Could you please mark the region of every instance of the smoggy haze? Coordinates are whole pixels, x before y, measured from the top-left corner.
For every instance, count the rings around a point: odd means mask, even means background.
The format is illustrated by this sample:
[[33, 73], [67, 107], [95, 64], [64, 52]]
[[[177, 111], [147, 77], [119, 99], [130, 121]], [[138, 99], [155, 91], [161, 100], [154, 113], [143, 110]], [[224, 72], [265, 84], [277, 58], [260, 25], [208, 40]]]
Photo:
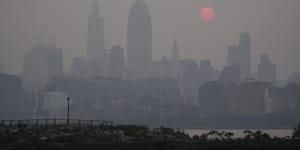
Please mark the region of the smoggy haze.
[[[283, 79], [294, 71], [300, 71], [299, 67], [300, 63], [299, 59], [300, 55], [300, 12], [299, 8], [300, 4], [300, 0], [146, 0], [152, 16], [153, 34], [153, 58], [157, 60], [162, 56], [170, 56], [172, 43], [176, 34], [182, 58], [192, 58], [198, 61], [206, 58], [211, 59], [213, 65], [220, 69], [226, 63], [227, 51], [227, 47], [234, 44], [238, 44], [238, 39], [239, 33], [243, 31], [250, 32], [253, 40], [253, 59], [252, 68], [256, 71], [257, 66], [260, 54], [267, 53], [271, 59], [278, 67], [279, 79]], [[35, 42], [35, 37], [38, 37], [39, 41], [53, 41], [55, 36], [57, 46], [64, 48], [65, 65], [65, 71], [69, 70], [73, 57], [82, 56], [86, 56], [86, 42], [88, 15], [92, 1], [86, 0], [0, 0], [0, 63], [5, 63], [7, 72], [17, 74], [22, 71], [23, 57], [25, 52], [29, 50]], [[105, 41], [107, 49], [116, 44], [120, 44], [126, 48], [126, 31], [127, 27], [128, 11], [134, 0], [100, 0], [100, 12], [105, 22]], [[204, 23], [199, 16], [199, 12], [200, 8], [207, 5], [215, 9], [216, 17], [212, 23]]]

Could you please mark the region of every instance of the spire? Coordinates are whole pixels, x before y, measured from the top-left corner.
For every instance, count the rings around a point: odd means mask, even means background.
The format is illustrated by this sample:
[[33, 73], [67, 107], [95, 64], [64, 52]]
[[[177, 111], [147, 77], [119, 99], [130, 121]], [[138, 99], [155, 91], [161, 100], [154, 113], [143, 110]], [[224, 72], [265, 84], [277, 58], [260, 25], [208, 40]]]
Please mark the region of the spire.
[[93, 7], [92, 10], [93, 13], [99, 15], [99, 2], [96, 0], [94, 0], [92, 6]]
[[173, 46], [172, 48], [172, 52], [171, 59], [174, 63], [174, 61], [179, 61], [180, 57], [179, 56], [179, 50], [177, 42], [176, 36], [175, 34]]

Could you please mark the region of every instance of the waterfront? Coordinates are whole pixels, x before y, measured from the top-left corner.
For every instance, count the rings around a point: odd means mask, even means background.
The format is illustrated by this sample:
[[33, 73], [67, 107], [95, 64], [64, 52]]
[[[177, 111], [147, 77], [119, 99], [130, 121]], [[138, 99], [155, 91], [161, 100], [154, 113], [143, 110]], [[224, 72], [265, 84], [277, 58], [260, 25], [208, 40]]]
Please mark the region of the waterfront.
[[197, 135], [199, 136], [203, 134], [208, 133], [213, 130], [215, 130], [221, 132], [226, 131], [224, 132], [229, 132], [234, 133], [234, 138], [240, 138], [244, 137], [243, 131], [247, 130], [252, 131], [258, 131], [258, 130], [268, 134], [272, 137], [279, 137], [284, 138], [282, 137], [292, 136], [293, 129], [184, 129], [184, 132], [192, 137], [192, 136]]

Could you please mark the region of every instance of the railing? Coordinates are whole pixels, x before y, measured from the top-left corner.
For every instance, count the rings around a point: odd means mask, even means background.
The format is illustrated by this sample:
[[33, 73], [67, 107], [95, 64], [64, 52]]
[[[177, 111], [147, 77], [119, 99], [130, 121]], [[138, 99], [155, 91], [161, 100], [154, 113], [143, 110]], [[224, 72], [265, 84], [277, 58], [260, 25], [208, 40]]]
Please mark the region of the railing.
[[29, 119], [27, 120], [0, 120], [0, 127], [33, 127], [31, 128], [38, 127], [57, 126], [63, 125], [75, 127], [79, 127], [84, 128], [84, 127], [101, 126], [112, 126], [114, 122], [110, 121], [91, 120], [69, 119], [70, 120], [66, 119]]

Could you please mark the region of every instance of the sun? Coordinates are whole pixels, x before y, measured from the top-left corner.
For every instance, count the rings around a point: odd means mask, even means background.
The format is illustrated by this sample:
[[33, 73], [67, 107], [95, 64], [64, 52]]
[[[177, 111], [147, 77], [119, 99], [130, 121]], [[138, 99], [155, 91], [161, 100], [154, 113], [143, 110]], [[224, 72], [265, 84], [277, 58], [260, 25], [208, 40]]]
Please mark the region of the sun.
[[213, 21], [215, 17], [215, 13], [213, 9], [214, 8], [208, 7], [203, 7], [202, 9], [201, 7], [200, 14], [201, 19], [205, 22], [209, 22]]

